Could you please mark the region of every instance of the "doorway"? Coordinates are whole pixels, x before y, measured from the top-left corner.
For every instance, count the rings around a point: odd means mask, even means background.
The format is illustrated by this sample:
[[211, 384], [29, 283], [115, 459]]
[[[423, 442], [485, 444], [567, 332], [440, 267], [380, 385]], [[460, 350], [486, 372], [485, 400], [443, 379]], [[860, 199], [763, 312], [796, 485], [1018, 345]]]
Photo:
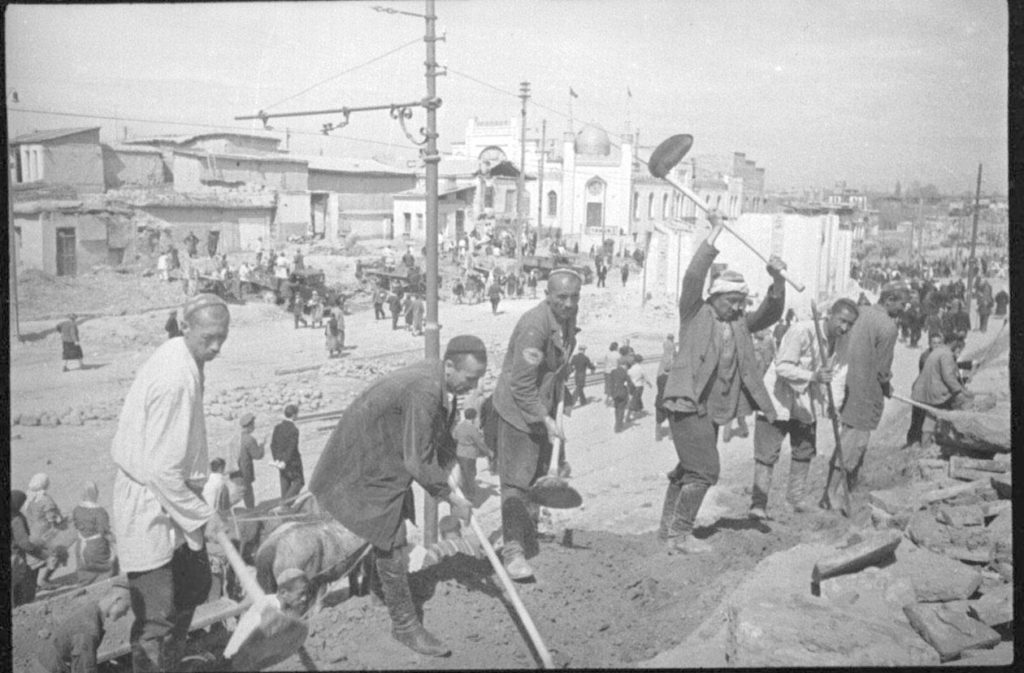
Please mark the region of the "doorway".
[[75, 230], [72, 226], [71, 228], [58, 228], [56, 231], [56, 263], [58, 276], [76, 276], [76, 239]]

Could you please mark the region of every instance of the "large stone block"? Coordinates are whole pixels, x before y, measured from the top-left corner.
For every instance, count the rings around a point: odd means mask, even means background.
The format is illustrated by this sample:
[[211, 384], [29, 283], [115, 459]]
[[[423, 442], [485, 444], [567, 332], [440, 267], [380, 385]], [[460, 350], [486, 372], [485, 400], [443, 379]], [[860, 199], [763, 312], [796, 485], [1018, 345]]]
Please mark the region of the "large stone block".
[[941, 523], [929, 511], [922, 511], [915, 514], [910, 520], [906, 528], [906, 532], [913, 542], [920, 546], [965, 562], [978, 563], [989, 563], [993, 557], [993, 545], [991, 535], [981, 526], [963, 527], [953, 527]]
[[1012, 474], [1008, 473], [1003, 474], [998, 474], [991, 477], [991, 485], [1001, 498], [1011, 498], [1012, 490]]
[[818, 599], [798, 596], [791, 596], [777, 602], [763, 601], [732, 607], [729, 612], [727, 647], [727, 661], [731, 667], [818, 667], [883, 666], [927, 666], [939, 663], [939, 656], [909, 626], [886, 619], [873, 619]]
[[871, 491], [868, 496], [869, 503], [895, 516], [906, 515], [913, 513], [922, 507], [921, 497], [924, 493], [935, 489], [937, 483], [945, 482], [913, 482], [907, 485], [876, 491]]
[[925, 602], [960, 600], [970, 598], [982, 583], [982, 576], [980, 572], [965, 564], [938, 553], [910, 544], [903, 544], [896, 551], [896, 562], [890, 568], [895, 575], [906, 577], [913, 584], [918, 601]]
[[971, 616], [989, 626], [996, 626], [1011, 622], [1013, 618], [1013, 584], [1003, 584], [998, 587], [985, 592], [980, 599], [969, 601], [968, 609]]
[[962, 505], [960, 506], [943, 506], [939, 508], [937, 515], [937, 519], [944, 524], [958, 527], [975, 526], [980, 526], [984, 524], [985, 513], [980, 505]]
[[847, 573], [854, 572], [891, 559], [894, 550], [898, 547], [903, 537], [901, 531], [884, 531], [872, 534], [868, 538], [841, 549], [817, 561], [812, 572], [812, 582], [817, 583], [824, 579]]
[[916, 593], [912, 583], [907, 578], [895, 575], [891, 570], [871, 567], [859, 572], [827, 579], [821, 582], [821, 597], [838, 606], [847, 606], [868, 616], [879, 618], [885, 616], [899, 622], [907, 623], [907, 619], [902, 609], [904, 605], [917, 602]]
[[985, 529], [994, 546], [994, 556], [996, 560], [1012, 562], [1013, 532], [1013, 516], [1012, 509], [1002, 512], [997, 516], [987, 525]]
[[913, 626], [925, 641], [932, 645], [939, 654], [941, 661], [947, 661], [958, 658], [964, 650], [992, 647], [1001, 641], [1001, 636], [990, 627], [960, 611], [943, 604], [927, 603], [918, 603], [903, 607], [907, 616]]

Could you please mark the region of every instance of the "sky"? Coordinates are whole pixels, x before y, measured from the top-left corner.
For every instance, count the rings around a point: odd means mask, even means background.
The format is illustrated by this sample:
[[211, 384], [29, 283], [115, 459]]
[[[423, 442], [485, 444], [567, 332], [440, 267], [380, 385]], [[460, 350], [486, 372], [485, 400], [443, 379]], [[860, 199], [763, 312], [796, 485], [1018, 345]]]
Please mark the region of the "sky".
[[[891, 191], [896, 184], [933, 184], [946, 193], [973, 192], [978, 163], [984, 164], [983, 192], [1007, 192], [1008, 12], [1000, 0], [437, 0], [437, 61], [448, 73], [437, 80], [439, 148], [463, 140], [468, 119], [519, 121], [519, 82], [532, 84], [527, 113], [528, 137], [539, 137], [543, 119], [550, 139], [569, 130], [570, 86], [574, 129], [591, 122], [619, 135], [630, 121], [645, 146], [677, 133], [694, 135], [693, 154], [744, 152], [766, 170], [766, 185], [772, 190], [835, 185]], [[424, 1], [314, 2], [5, 6], [7, 132], [12, 135], [48, 128], [100, 126], [103, 142], [152, 134], [261, 129], [262, 124], [233, 118], [258, 112], [306, 111], [418, 101], [425, 96], [423, 18], [375, 11], [375, 6], [423, 15]], [[319, 130], [340, 115], [270, 120], [275, 133], [288, 129], [291, 151], [408, 160], [418, 153], [386, 111], [353, 113], [348, 126], [325, 136]], [[407, 124], [415, 137], [426, 120], [419, 108]]]

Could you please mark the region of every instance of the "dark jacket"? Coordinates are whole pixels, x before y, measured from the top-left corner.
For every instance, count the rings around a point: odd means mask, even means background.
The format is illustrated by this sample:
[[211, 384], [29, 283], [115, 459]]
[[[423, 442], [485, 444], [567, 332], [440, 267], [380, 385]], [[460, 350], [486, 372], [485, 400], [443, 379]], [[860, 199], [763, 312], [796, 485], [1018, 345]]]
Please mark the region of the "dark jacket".
[[285, 475], [302, 477], [303, 468], [299, 446], [299, 430], [292, 421], [286, 419], [275, 426], [272, 435], [270, 448], [273, 459], [283, 462], [285, 466]]
[[588, 369], [592, 372], [596, 371], [596, 366], [585, 353], [577, 352], [570, 360], [569, 365], [570, 371], [572, 371], [577, 382], [585, 380], [586, 374]]
[[627, 399], [631, 393], [633, 387], [625, 367], [619, 366], [614, 369], [609, 375], [609, 394], [613, 399], [622, 400]]
[[881, 305], [875, 304], [861, 309], [857, 320], [849, 332], [841, 338], [846, 341], [845, 350], [848, 369], [845, 386], [846, 390], [839, 417], [843, 423], [857, 429], [870, 431], [876, 429], [883, 413], [885, 400], [882, 386], [891, 380], [894, 348], [899, 333], [896, 324]]
[[530, 425], [544, 422], [545, 417], [553, 415], [558, 403], [558, 394], [566, 381], [568, 355], [575, 343], [564, 343], [562, 328], [545, 300], [522, 315], [512, 333], [493, 396], [495, 411], [510, 424], [523, 432], [532, 432]]
[[42, 668], [51, 673], [64, 673], [93, 672], [97, 670], [97, 650], [104, 637], [105, 632], [97, 600], [91, 600], [72, 612], [58, 626], [50, 639], [43, 642], [37, 654], [37, 659]]
[[[702, 299], [703, 285], [712, 263], [719, 251], [704, 241], [693, 256], [684, 277], [679, 305], [680, 315], [679, 350], [669, 371], [664, 394], [665, 409], [687, 413], [706, 414], [706, 396], [719, 359], [719, 342], [714, 336], [717, 319], [711, 306]], [[760, 410], [772, 423], [776, 416], [773, 405], [759, 373], [751, 333], [766, 329], [778, 321], [782, 315], [785, 303], [785, 289], [775, 295], [774, 285], [766, 293], [764, 300], [756, 310], [732, 322], [733, 333], [737, 351], [739, 381], [750, 397], [755, 410]]]
[[[242, 430], [240, 437], [239, 463], [237, 468], [241, 473], [243, 480], [249, 484], [253, 483], [255, 479], [254, 470], [254, 460], [262, 459], [264, 454], [264, 449], [249, 432]], [[234, 469], [234, 466], [229, 466], [229, 469]]]
[[449, 413], [444, 406], [445, 393], [442, 383], [442, 364], [424, 361], [400, 369], [374, 382], [351, 403], [332, 433], [314, 470], [309, 486], [319, 505], [348, 529], [380, 548], [392, 549], [404, 518], [413, 519], [413, 502], [411, 484], [414, 480], [433, 497], [442, 498], [450, 494], [445, 467], [456, 457]]

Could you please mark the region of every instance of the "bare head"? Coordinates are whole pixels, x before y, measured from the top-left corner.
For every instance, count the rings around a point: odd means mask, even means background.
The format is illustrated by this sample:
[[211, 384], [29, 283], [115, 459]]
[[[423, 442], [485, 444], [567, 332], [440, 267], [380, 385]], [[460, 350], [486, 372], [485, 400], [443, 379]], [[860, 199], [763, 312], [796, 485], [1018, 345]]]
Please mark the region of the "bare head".
[[899, 284], [890, 284], [883, 288], [880, 293], [878, 302], [891, 317], [897, 317], [904, 311], [909, 301], [909, 291], [905, 285]]
[[856, 321], [859, 316], [859, 310], [855, 302], [845, 298], [841, 298], [834, 303], [830, 309], [825, 327], [829, 336], [834, 337], [842, 336], [848, 332]]
[[565, 323], [575, 318], [579, 307], [579, 302], [582, 285], [582, 280], [578, 273], [570, 269], [556, 269], [549, 275], [546, 292], [546, 300], [552, 312], [559, 321]]
[[443, 360], [444, 364], [445, 387], [449, 393], [462, 394], [474, 389], [486, 371], [487, 365], [486, 347], [481, 339], [472, 335], [461, 335], [452, 338], [447, 345]]

